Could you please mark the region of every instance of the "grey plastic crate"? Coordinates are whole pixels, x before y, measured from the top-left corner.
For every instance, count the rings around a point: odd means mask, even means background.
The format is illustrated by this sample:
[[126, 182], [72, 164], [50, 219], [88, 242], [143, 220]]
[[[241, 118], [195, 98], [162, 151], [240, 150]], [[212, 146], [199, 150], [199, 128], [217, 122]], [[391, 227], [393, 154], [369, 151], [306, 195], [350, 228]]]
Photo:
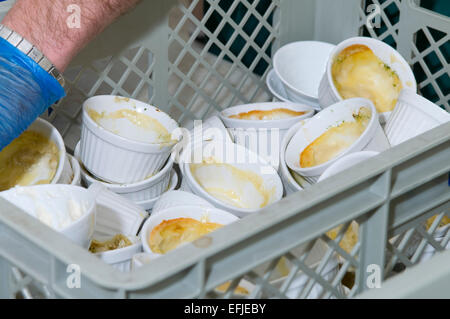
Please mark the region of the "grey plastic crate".
[[[324, 298], [353, 297], [368, 289], [374, 265], [379, 265], [381, 280], [393, 277], [393, 285], [386, 285], [391, 297], [406, 295], [395, 292], [396, 274], [408, 266], [434, 264], [434, 260], [421, 263], [425, 255], [444, 250], [450, 238], [450, 231], [436, 237], [439, 219], [450, 214], [450, 124], [445, 124], [381, 154], [351, 169], [301, 192], [293, 194], [276, 204], [163, 257], [131, 273], [120, 273], [9, 204], [0, 201], [0, 297], [137, 298], [235, 297], [233, 288], [243, 280], [252, 285], [249, 298], [319, 297]], [[435, 94], [434, 102], [449, 110], [449, 95], [439, 85], [450, 73], [444, 49], [450, 38], [450, 19], [422, 8], [413, 0], [372, 1], [381, 10], [381, 28], [367, 28], [368, 2], [356, 0], [274, 0], [262, 9], [258, 0], [230, 1], [230, 7], [222, 7], [219, 1], [207, 0], [209, 6], [206, 12], [199, 9], [200, 0], [168, 1], [142, 1], [135, 10], [118, 21], [80, 54], [67, 70], [68, 94], [50, 114], [44, 114], [63, 134], [69, 152], [80, 138], [80, 104], [89, 96], [100, 94], [116, 94], [130, 96], [157, 105], [185, 125], [231, 105], [243, 102], [271, 100], [271, 96], [263, 82], [271, 66], [271, 55], [280, 46], [291, 41], [314, 39], [336, 43], [348, 37], [365, 33], [393, 44], [412, 65], [421, 68], [426, 77], [418, 83], [424, 95], [431, 87]], [[349, 253], [338, 245], [353, 220], [360, 224], [358, 242]], [[80, 288], [67, 288], [67, 265], [78, 264], [82, 273]], [[344, 288], [340, 281], [349, 273], [354, 273], [354, 285], [349, 289]], [[324, 275], [324, 271], [337, 257], [340, 265], [333, 274]], [[205, 26], [213, 14], [221, 17], [220, 23], [212, 29]], [[339, 225], [344, 225], [334, 241], [325, 233]], [[228, 280], [232, 283], [225, 293], [216, 292], [214, 288]], [[428, 231], [424, 226], [426, 220], [437, 213], [438, 217]], [[255, 18], [260, 23], [250, 33], [245, 26]], [[225, 42], [220, 36], [225, 27], [234, 30]], [[425, 37], [429, 46], [417, 48], [417, 37]], [[232, 47], [241, 37], [245, 44], [237, 53]], [[233, 11], [244, 8], [240, 22], [234, 19]], [[248, 52], [256, 52], [250, 65], [243, 59]], [[429, 54], [437, 58], [440, 68], [430, 65]], [[292, 289], [301, 274], [304, 281], [300, 288]], [[266, 35], [266, 39], [255, 39], [262, 29]], [[393, 20], [389, 11], [401, 14]], [[221, 53], [217, 55], [211, 50], [215, 45]], [[195, 41], [200, 36], [207, 41]]]

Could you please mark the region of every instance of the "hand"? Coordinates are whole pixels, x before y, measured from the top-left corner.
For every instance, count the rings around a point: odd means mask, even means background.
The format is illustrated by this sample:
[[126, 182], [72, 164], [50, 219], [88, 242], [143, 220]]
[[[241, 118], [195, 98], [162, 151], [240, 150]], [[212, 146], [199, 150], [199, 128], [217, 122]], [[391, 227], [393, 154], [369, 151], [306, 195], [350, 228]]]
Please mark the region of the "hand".
[[[100, 1], [84, 0], [17, 0], [3, 20], [3, 24], [21, 35], [39, 49], [53, 64], [62, 73], [75, 55], [108, 25], [135, 5], [141, 0], [104, 0]], [[52, 104], [64, 96], [64, 90], [54, 78], [48, 74], [30, 58], [26, 56], [3, 39], [0, 43], [0, 150], [18, 136], [41, 114]], [[74, 4], [80, 8], [82, 26], [78, 28], [70, 28], [66, 22], [68, 16], [67, 7]]]
[[64, 90], [58, 82], [58, 81], [45, 71], [35, 62], [6, 41], [0, 38], [0, 150], [7, 146], [11, 141], [17, 137], [41, 114], [51, 105], [65, 95]]

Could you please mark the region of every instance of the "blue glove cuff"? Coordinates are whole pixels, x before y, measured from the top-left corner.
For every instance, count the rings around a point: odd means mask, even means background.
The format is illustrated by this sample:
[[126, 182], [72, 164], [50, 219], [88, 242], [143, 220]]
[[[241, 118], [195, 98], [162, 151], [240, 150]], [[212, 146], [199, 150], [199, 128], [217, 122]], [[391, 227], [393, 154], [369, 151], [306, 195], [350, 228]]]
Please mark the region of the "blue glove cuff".
[[17, 49], [4, 39], [0, 38], [0, 150], [18, 136], [41, 114], [50, 106], [58, 100], [65, 96], [65, 92], [63, 88], [54, 77], [49, 74], [30, 58]]

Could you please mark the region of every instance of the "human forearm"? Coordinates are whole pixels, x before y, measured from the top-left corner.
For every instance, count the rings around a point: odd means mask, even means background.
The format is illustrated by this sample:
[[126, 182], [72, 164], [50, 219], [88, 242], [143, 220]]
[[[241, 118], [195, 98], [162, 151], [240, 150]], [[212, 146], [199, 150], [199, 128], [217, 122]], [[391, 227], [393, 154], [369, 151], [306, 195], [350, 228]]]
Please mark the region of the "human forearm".
[[[64, 71], [67, 66], [73, 58], [80, 50], [119, 16], [127, 11], [141, 0], [61, 0], [57, 1], [53, 0], [18, 0], [17, 2], [5, 17], [2, 23], [20, 34], [35, 45], [60, 71]], [[70, 14], [67, 10], [68, 6], [75, 4], [80, 8], [80, 28], [69, 27], [67, 20]]]

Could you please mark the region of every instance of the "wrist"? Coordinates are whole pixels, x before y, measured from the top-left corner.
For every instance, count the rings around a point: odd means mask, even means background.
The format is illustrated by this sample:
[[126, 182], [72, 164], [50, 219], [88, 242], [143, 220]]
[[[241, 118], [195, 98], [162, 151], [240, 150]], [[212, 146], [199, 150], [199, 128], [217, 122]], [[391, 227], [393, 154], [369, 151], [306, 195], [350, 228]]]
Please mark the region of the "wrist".
[[14, 12], [11, 12], [3, 19], [2, 24], [19, 34], [32, 44], [47, 57], [50, 62], [61, 72], [64, 71], [73, 55], [70, 43], [57, 43], [50, 37], [46, 36], [46, 33], [41, 30], [38, 32], [27, 23], [23, 21], [23, 19], [16, 18]]
[[[56, 80], [63, 88], [65, 82], [62, 75], [53, 64], [39, 49], [18, 33], [10, 29], [6, 26], [0, 23], [0, 38], [10, 45], [12, 45], [11, 52], [15, 52], [15, 55], [21, 57], [26, 60], [31, 60], [28, 64], [34, 68], [36, 68], [36, 63], [42, 70], [46, 72]], [[37, 73], [38, 69], [36, 69]]]

